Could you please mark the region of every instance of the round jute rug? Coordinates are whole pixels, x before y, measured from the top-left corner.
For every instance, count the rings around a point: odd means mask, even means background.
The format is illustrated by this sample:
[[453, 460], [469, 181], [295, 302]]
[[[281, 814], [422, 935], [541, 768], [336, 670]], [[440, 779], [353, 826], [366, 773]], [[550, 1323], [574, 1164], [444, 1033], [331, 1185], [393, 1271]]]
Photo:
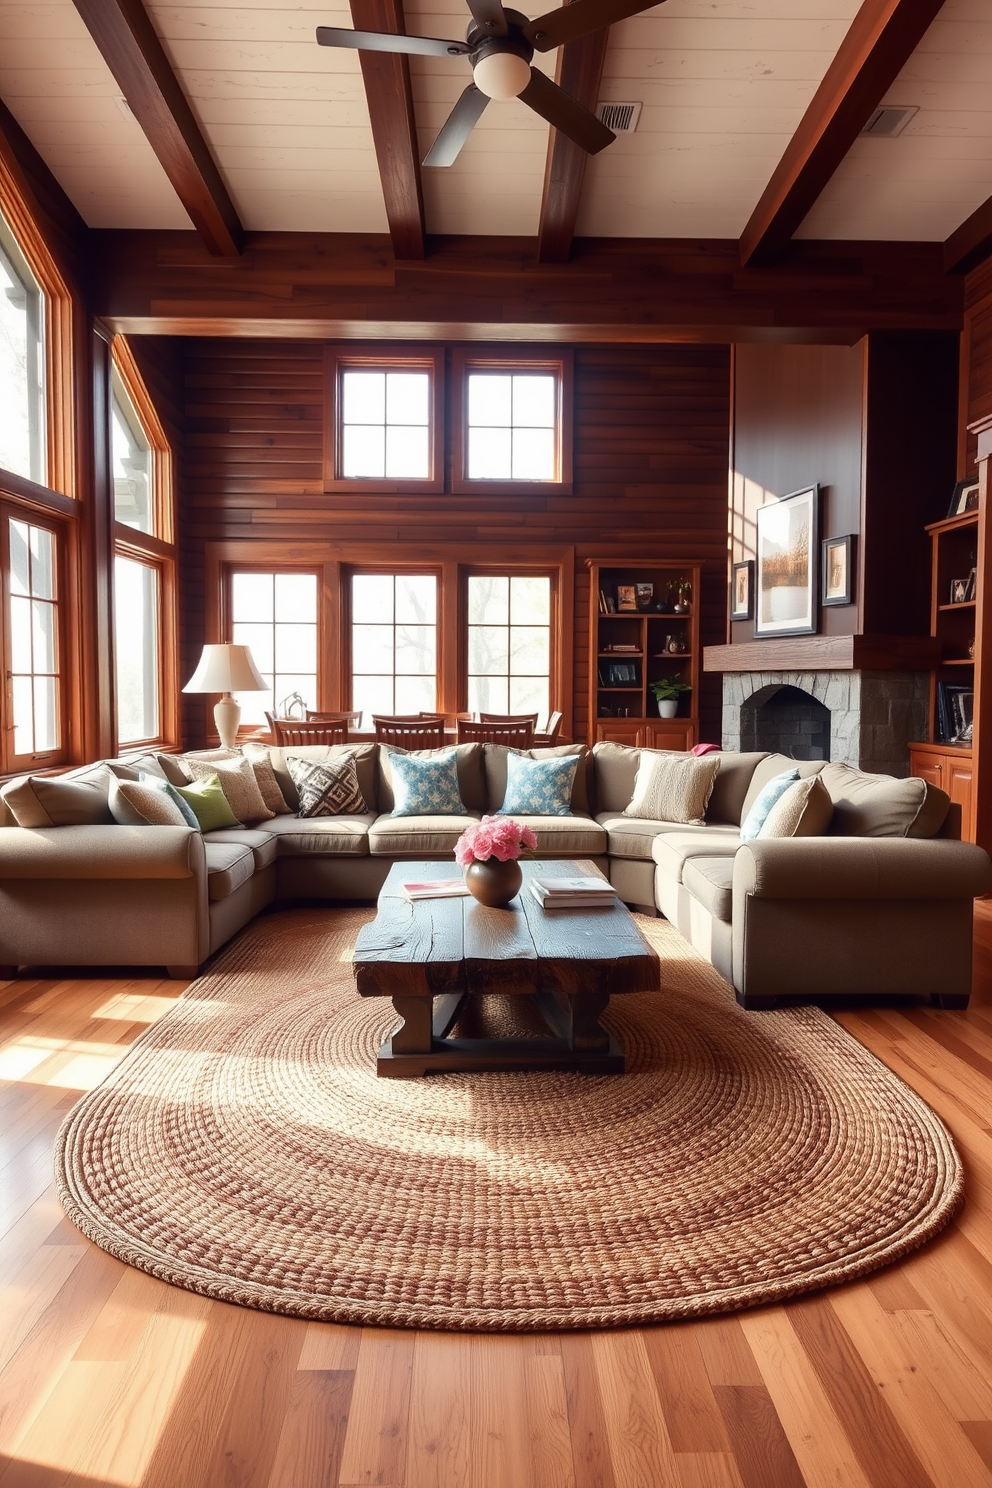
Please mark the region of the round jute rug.
[[662, 957], [663, 993], [619, 997], [605, 1015], [627, 1050], [628, 1072], [619, 1078], [546, 1073], [433, 1075], [419, 1080], [377, 1080], [374, 1054], [397, 1020], [388, 1001], [356, 997], [349, 960], [355, 936], [370, 911], [290, 911], [256, 920], [65, 1120], [55, 1160], [62, 1203], [75, 1225], [107, 1251], [157, 1277], [211, 1297], [310, 1318], [354, 1323], [479, 1330], [559, 1329], [633, 1324], [742, 1308], [856, 1277], [913, 1250], [946, 1225], [962, 1194], [962, 1169], [947, 1131], [925, 1103], [826, 1015], [812, 1008], [745, 1014], [717, 974], [664, 921], [638, 921]]

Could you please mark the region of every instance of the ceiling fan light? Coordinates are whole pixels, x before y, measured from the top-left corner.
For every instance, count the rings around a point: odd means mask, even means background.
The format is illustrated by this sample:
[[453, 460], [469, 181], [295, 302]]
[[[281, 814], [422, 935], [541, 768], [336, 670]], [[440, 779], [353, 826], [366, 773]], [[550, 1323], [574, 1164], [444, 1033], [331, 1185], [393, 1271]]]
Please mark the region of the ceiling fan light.
[[527, 61], [517, 53], [496, 51], [482, 58], [474, 65], [473, 78], [476, 87], [490, 99], [505, 100], [519, 96], [530, 83], [531, 69]]

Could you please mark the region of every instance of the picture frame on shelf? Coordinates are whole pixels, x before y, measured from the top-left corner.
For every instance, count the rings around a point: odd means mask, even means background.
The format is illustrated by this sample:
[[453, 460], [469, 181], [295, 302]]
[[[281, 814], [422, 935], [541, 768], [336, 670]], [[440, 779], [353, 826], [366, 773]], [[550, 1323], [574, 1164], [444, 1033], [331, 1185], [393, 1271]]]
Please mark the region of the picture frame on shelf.
[[822, 540], [821, 606], [847, 605], [853, 603], [854, 557], [854, 534], [843, 535]]
[[637, 607], [639, 611], [647, 611], [651, 606], [653, 601], [654, 591], [654, 586], [652, 582], [638, 582], [635, 584]]
[[730, 617], [732, 621], [747, 621], [753, 619], [754, 591], [754, 560], [748, 560], [732, 564], [731, 581]]
[[636, 584], [622, 584], [617, 586], [617, 611], [621, 613], [636, 612], [638, 608]]
[[756, 512], [755, 605], [754, 633], [757, 638], [816, 634], [818, 624], [819, 532], [820, 486], [814, 484], [759, 507]]
[[956, 482], [947, 514], [948, 518], [968, 513], [978, 509], [979, 483], [977, 478], [969, 477]]
[[974, 698], [973, 687], [943, 682], [938, 686], [938, 729], [943, 742], [961, 744], [972, 743]]

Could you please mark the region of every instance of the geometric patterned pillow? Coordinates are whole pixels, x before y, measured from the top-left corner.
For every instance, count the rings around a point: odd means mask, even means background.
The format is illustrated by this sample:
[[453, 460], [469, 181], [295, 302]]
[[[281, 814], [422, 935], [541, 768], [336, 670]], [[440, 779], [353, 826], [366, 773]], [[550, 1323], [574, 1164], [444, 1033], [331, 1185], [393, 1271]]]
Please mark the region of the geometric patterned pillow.
[[358, 781], [357, 770], [353, 757], [349, 756], [329, 762], [321, 762], [296, 756], [286, 756], [286, 765], [297, 789], [300, 801], [299, 817], [316, 817], [366, 813], [367, 807]]

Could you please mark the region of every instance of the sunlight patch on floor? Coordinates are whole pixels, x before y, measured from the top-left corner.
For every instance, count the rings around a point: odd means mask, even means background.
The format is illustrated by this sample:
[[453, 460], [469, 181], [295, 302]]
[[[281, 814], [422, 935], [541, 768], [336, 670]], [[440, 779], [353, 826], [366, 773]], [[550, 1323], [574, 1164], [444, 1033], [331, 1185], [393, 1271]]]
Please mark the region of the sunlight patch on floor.
[[151, 1024], [157, 1022], [180, 1000], [176, 997], [156, 996], [137, 994], [120, 993], [111, 997], [94, 1012], [94, 1018]]
[[49, 1039], [23, 1035], [0, 1050], [0, 1080], [84, 1091], [95, 1088], [119, 1061], [125, 1050], [121, 1045], [86, 1041]]

